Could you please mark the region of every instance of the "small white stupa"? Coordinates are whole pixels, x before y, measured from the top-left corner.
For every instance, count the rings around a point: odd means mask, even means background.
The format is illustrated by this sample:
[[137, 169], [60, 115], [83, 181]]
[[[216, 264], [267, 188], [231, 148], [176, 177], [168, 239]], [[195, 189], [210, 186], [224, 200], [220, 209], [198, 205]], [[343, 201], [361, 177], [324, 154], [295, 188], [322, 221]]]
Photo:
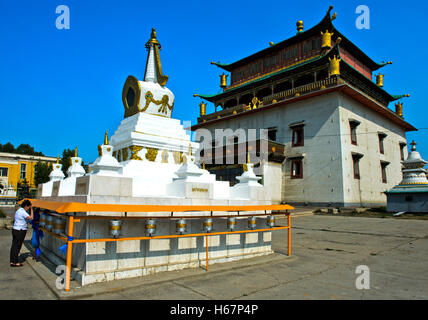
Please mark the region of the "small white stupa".
[[396, 186], [395, 186], [390, 190], [386, 192], [387, 198], [387, 211], [392, 212], [428, 212], [428, 181], [424, 167], [427, 163], [416, 149], [416, 142], [412, 141], [411, 146], [411, 151], [405, 161], [403, 161], [403, 180]]

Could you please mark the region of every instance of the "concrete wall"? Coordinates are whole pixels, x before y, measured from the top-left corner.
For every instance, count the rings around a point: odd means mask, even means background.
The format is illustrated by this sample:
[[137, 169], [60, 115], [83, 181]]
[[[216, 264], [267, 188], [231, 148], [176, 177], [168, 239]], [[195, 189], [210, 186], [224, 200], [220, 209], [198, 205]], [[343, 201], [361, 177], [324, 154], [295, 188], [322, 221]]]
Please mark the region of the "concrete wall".
[[[345, 202], [349, 205], [375, 206], [386, 205], [386, 197], [384, 192], [396, 185], [402, 180], [400, 149], [399, 143], [402, 142], [406, 143], [405, 131], [401, 128], [370, 109], [356, 102], [347, 96], [341, 94], [339, 102], [341, 142], [342, 148], [342, 171], [345, 173], [343, 177], [344, 190], [343, 190]], [[358, 153], [363, 155], [359, 163], [360, 175], [360, 179], [354, 179], [352, 156], [352, 152]], [[357, 128], [357, 146], [351, 144], [349, 121], [351, 119], [361, 122]], [[391, 162], [386, 168], [387, 183], [382, 183], [381, 166], [381, 161]], [[380, 154], [378, 134], [380, 131], [387, 135], [384, 139], [384, 154]], [[405, 159], [407, 156], [407, 148], [406, 147], [404, 153]]]

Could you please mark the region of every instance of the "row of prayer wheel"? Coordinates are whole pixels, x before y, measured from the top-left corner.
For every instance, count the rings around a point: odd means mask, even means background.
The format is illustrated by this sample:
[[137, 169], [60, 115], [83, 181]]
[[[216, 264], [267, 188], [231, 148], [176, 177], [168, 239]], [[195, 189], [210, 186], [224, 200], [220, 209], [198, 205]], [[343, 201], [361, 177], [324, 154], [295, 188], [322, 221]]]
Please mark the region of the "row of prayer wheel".
[[66, 226], [66, 221], [64, 218], [56, 216], [51, 215], [46, 213], [43, 213], [40, 215], [39, 226], [44, 228], [47, 230], [57, 234], [65, 234]]
[[[113, 238], [117, 238], [120, 236], [122, 225], [122, 220], [111, 220], [109, 224], [109, 228], [110, 234]], [[154, 235], [156, 232], [156, 221], [153, 219], [148, 219], [145, 223], [145, 227], [147, 235], [150, 236]], [[176, 233], [182, 234], [186, 232], [187, 227], [187, 223], [185, 219], [179, 219], [176, 223]], [[210, 233], [213, 229], [213, 218], [208, 218], [203, 220], [203, 231]], [[236, 217], [229, 217], [227, 220], [227, 229], [231, 231], [235, 230], [236, 224]], [[248, 229], [256, 229], [256, 217], [248, 217]], [[275, 217], [271, 215], [266, 218], [266, 225], [271, 228], [275, 226]]]

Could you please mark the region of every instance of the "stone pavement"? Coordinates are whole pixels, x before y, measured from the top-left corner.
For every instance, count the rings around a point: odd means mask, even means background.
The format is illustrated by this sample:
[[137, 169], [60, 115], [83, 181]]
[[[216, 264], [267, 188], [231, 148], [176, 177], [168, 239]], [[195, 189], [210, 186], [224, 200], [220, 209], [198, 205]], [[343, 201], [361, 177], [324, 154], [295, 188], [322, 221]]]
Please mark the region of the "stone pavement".
[[[132, 299], [178, 299], [182, 300], [199, 299], [220, 299], [224, 300], [241, 299], [249, 300], [314, 299], [428, 299], [428, 221], [315, 215], [306, 215], [301, 212], [292, 218], [292, 257], [286, 256], [287, 237], [285, 231], [276, 231], [273, 235], [273, 247], [275, 254], [236, 262], [210, 265], [208, 272], [201, 268], [161, 273], [144, 277], [120, 280], [81, 287], [73, 280], [71, 293], [63, 292], [55, 288], [55, 267], [43, 260], [36, 263], [29, 256], [23, 268], [9, 268], [8, 259], [10, 244], [10, 230], [0, 230], [0, 299], [111, 299], [115, 300]], [[355, 269], [360, 265], [366, 265], [370, 272], [370, 290], [357, 290], [355, 283], [358, 276]], [[278, 219], [277, 224], [286, 224], [285, 220]], [[31, 239], [31, 229], [26, 238]]]

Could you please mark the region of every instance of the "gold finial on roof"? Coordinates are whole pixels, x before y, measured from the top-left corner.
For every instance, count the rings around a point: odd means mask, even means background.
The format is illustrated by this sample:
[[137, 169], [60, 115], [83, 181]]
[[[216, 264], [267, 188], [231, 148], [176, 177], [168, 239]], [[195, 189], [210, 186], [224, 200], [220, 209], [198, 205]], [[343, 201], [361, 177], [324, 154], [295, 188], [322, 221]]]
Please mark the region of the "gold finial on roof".
[[108, 133], [106, 129], [104, 140], [104, 145], [109, 145], [108, 137]]
[[379, 73], [379, 74], [374, 76], [376, 76], [376, 83], [379, 87], [383, 87], [383, 80], [384, 74]]
[[335, 11], [331, 18], [332, 21], [336, 19], [337, 15], [337, 11], [336, 13]]
[[296, 24], [297, 28], [297, 32], [302, 32], [304, 27], [303, 25], [303, 21], [301, 20], [299, 20], [299, 22], [298, 20]]
[[250, 156], [248, 151], [247, 153], [247, 163], [251, 163], [250, 160]]
[[335, 56], [334, 54], [333, 59], [329, 58], [329, 71], [330, 75], [340, 75], [340, 63], [341, 59]]
[[78, 157], [78, 152], [77, 147], [76, 145], [75, 150], [74, 157]]
[[321, 30], [321, 34], [322, 38], [321, 48], [325, 48], [327, 49], [331, 48], [331, 38], [334, 33], [330, 33], [327, 29], [326, 32], [323, 33]]
[[218, 76], [220, 76], [220, 87], [224, 89], [225, 88], [227, 87], [227, 80], [228, 74], [227, 76], [224, 72], [223, 74]]
[[205, 170], [205, 162], [203, 160], [202, 165], [203, 170]]
[[56, 162], [56, 164], [59, 164], [60, 158], [59, 154], [58, 154]]
[[206, 113], [206, 105], [202, 100], [200, 104], [199, 103], [200, 109], [200, 116], [204, 116]]

